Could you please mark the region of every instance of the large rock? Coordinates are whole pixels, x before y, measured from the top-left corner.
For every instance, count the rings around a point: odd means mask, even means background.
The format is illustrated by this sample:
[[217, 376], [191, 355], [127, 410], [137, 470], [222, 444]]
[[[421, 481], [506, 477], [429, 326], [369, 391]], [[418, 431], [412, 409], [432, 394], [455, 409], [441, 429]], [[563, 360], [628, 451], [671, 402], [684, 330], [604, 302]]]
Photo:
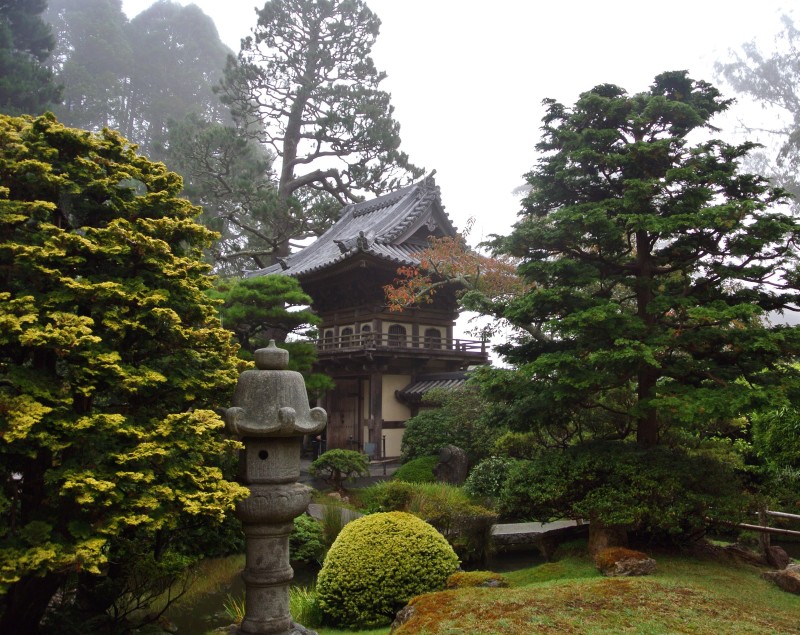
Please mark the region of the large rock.
[[640, 576], [652, 574], [656, 568], [656, 561], [642, 552], [620, 547], [613, 547], [600, 551], [595, 557], [595, 564], [603, 575], [611, 577], [626, 576]]
[[784, 569], [791, 563], [791, 559], [785, 550], [779, 546], [768, 546], [765, 551], [765, 556], [769, 565], [779, 570]]
[[390, 627], [390, 633], [393, 633], [394, 631], [402, 626], [416, 615], [416, 609], [413, 605], [413, 599], [411, 604], [407, 605], [398, 611], [395, 618]]
[[439, 463], [435, 466], [433, 471], [438, 481], [448, 483], [454, 485], [462, 485], [466, 480], [469, 466], [467, 456], [464, 450], [453, 445], [446, 445], [439, 451]]
[[789, 565], [787, 568], [779, 571], [770, 571], [762, 574], [762, 578], [773, 583], [783, 590], [800, 596], [800, 565]]

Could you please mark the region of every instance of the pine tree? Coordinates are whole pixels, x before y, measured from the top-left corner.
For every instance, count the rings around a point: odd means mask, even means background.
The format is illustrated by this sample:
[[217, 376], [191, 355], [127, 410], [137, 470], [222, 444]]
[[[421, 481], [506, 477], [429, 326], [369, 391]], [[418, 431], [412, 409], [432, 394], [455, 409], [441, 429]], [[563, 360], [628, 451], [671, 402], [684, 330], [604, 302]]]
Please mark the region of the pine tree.
[[504, 316], [525, 328], [526, 337], [501, 347], [501, 352], [519, 369], [493, 387], [510, 401], [508, 416], [519, 424], [548, 426], [564, 441], [593, 434], [622, 438], [632, 434], [643, 448], [687, 435], [712, 436], [716, 426], [754, 408], [766, 398], [765, 387], [778, 380], [779, 371], [794, 373], [787, 364], [798, 351], [798, 329], [774, 319], [778, 313], [798, 310], [796, 241], [800, 227], [785, 207], [786, 193], [770, 188], [765, 178], [738, 171], [752, 144], [733, 145], [699, 136], [711, 129], [710, 120], [730, 105], [711, 84], [690, 79], [683, 71], [660, 74], [647, 92], [631, 95], [614, 85], [601, 85], [583, 94], [572, 108], [548, 99], [540, 161], [527, 177], [531, 190], [511, 235], [497, 240], [494, 247], [521, 260], [519, 271], [531, 290], [509, 303]]
[[304, 234], [317, 203], [330, 210], [330, 198], [342, 205], [360, 199], [364, 192], [380, 194], [422, 174], [400, 150], [399, 124], [394, 120], [389, 94], [378, 87], [386, 75], [376, 69], [370, 54], [381, 23], [362, 0], [270, 0], [260, 11], [253, 37], [244, 39], [237, 59], [230, 58], [220, 90], [241, 128], [258, 137], [279, 159], [277, 194], [282, 227], [275, 225], [281, 243], [275, 255], [288, 255], [289, 239]]

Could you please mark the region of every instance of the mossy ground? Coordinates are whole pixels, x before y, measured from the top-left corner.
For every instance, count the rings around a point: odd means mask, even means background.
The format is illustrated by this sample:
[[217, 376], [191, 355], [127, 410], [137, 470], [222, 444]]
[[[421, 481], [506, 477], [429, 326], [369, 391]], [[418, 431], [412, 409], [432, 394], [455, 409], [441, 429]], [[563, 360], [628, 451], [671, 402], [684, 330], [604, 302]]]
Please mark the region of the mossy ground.
[[[655, 575], [642, 578], [603, 578], [588, 556], [566, 556], [562, 560], [505, 574], [511, 584], [508, 589], [466, 588], [424, 595], [414, 600], [419, 614], [394, 635], [529, 635], [634, 633], [644, 635], [724, 633], [751, 634], [800, 634], [800, 597], [786, 594], [759, 578], [760, 570], [753, 567], [673, 555], [655, 554], [659, 569]], [[319, 635], [341, 635], [354, 632], [318, 629]], [[374, 635], [388, 634], [388, 628], [359, 633]]]

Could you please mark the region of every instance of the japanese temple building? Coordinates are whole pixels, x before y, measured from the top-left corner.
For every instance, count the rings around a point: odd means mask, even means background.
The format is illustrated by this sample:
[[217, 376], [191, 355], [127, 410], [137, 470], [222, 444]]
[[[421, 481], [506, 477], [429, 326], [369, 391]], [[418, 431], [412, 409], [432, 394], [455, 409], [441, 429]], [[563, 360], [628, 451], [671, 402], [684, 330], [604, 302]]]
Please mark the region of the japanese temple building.
[[327, 448], [361, 449], [374, 458], [399, 456], [405, 421], [417, 412], [422, 394], [435, 387], [451, 388], [464, 383], [464, 371], [470, 366], [488, 363], [486, 343], [453, 336], [458, 311], [454, 288], [445, 288], [435, 294], [433, 303], [399, 312], [388, 311], [383, 287], [395, 281], [398, 267], [419, 264], [416, 254], [429, 245], [429, 237], [455, 236], [456, 232], [442, 206], [439, 188], [431, 177], [375, 199], [344, 206], [338, 221], [315, 242], [270, 267], [254, 272], [249, 275], [281, 274], [294, 276], [313, 300], [313, 310], [322, 318], [316, 371], [328, 374], [337, 385], [320, 404], [328, 411]]

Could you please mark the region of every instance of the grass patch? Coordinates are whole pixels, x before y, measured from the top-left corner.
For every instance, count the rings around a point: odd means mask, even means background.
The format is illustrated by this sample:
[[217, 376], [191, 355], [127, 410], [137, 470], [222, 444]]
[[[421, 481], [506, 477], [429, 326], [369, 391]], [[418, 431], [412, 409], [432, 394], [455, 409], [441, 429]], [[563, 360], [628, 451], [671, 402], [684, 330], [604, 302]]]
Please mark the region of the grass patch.
[[323, 628], [315, 628], [314, 630], [320, 635], [389, 635], [389, 627], [376, 629], [359, 631]]

